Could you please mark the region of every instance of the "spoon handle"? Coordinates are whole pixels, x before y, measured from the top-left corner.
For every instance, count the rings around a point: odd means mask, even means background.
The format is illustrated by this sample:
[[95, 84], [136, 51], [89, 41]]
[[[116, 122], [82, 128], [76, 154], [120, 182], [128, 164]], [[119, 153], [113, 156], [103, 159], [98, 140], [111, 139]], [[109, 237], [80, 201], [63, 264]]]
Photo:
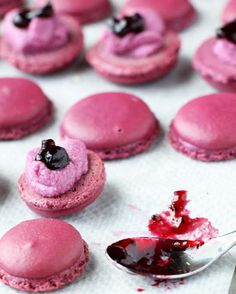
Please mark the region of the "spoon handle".
[[232, 231], [234, 232], [231, 232], [227, 234], [223, 235], [220, 237], [218, 238], [225, 241], [223, 242], [225, 242], [228, 244], [229, 248], [231, 248], [236, 245], [236, 231]]

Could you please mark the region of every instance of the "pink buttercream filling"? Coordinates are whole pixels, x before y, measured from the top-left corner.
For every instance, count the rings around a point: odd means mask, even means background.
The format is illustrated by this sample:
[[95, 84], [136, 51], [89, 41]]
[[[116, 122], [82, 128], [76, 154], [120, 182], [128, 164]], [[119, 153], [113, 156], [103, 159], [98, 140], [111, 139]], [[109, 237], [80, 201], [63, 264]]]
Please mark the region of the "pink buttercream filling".
[[122, 37], [118, 36], [109, 30], [105, 31], [102, 37], [102, 41], [105, 43], [104, 50], [104, 54], [112, 54], [124, 57], [137, 59], [146, 57], [155, 54], [159, 49], [163, 47], [164, 43], [164, 39], [165, 27], [164, 23], [160, 17], [155, 13], [149, 10], [143, 10], [142, 12], [138, 11], [144, 19], [145, 27], [143, 31], [139, 33], [130, 33]]
[[25, 172], [26, 179], [30, 187], [37, 193], [44, 197], [55, 197], [60, 195], [68, 191], [74, 186], [77, 181], [79, 181], [82, 175], [87, 173], [88, 169], [88, 161], [86, 148], [84, 143], [78, 140], [69, 139], [65, 139], [61, 145], [61, 146], [65, 148], [67, 152], [70, 159], [69, 164], [65, 168], [58, 170], [52, 170], [48, 169], [44, 163], [40, 161], [36, 161], [35, 158], [39, 152], [41, 148], [36, 148], [30, 151], [27, 156]]
[[224, 39], [218, 39], [213, 48], [213, 50], [217, 57], [223, 62], [231, 65], [236, 66], [236, 44]]
[[3, 32], [4, 40], [16, 51], [20, 53], [31, 54], [40, 53], [55, 50], [62, 47], [69, 42], [69, 32], [65, 24], [61, 21], [59, 17], [55, 15], [51, 17], [43, 18], [37, 17], [31, 20], [30, 25], [26, 28], [19, 28], [13, 24], [13, 20], [14, 16], [20, 11], [16, 9], [7, 14], [4, 20], [3, 25]]

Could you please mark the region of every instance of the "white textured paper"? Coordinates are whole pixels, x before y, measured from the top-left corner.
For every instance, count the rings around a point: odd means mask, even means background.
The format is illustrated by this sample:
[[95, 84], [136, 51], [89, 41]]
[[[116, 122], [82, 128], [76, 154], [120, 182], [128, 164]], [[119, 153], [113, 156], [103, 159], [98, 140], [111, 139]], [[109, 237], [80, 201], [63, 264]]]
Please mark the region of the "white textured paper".
[[[80, 213], [63, 219], [76, 227], [81, 233], [90, 246], [91, 260], [83, 277], [77, 282], [57, 292], [63, 294], [79, 293], [84, 294], [106, 294], [137, 293], [137, 288], [144, 288], [146, 293], [166, 293], [170, 287], [172, 294], [190, 294], [227, 294], [235, 263], [236, 257], [235, 253], [228, 254], [208, 270], [201, 274], [181, 282], [153, 287], [151, 279], [128, 275], [116, 269], [106, 259], [104, 255], [105, 246], [122, 237], [145, 234], [149, 216], [167, 208], [172, 198], [173, 191], [180, 189], [188, 189], [191, 202], [189, 206], [195, 216], [201, 216], [208, 217], [223, 234], [236, 228], [236, 160], [218, 163], [204, 163], [192, 160], [178, 153], [169, 146], [166, 136], [169, 123], [181, 105], [195, 97], [215, 91], [202, 80], [191, 68], [191, 58], [198, 45], [207, 37], [211, 35], [220, 24], [220, 13], [225, 3], [223, 0], [194, 0], [200, 15], [199, 20], [193, 27], [181, 34], [183, 45], [179, 64], [172, 74], [158, 82], [140, 86], [126, 87], [115, 85], [104, 80], [91, 69], [84, 65], [76, 66], [60, 74], [40, 78], [30, 77], [37, 81], [55, 104], [56, 108], [55, 120], [49, 127], [31, 136], [19, 141], [7, 142], [0, 142], [0, 235], [21, 221], [38, 217], [29, 210], [19, 198], [17, 187], [17, 180], [23, 170], [27, 151], [33, 147], [38, 146], [43, 138], [58, 138], [58, 127], [65, 111], [78, 100], [88, 95], [103, 91], [126, 91], [136, 94], [145, 100], [160, 120], [165, 132], [165, 137], [148, 152], [130, 159], [106, 163], [107, 179], [105, 190], [100, 199]], [[104, 24], [96, 24], [85, 27], [87, 46], [94, 44]], [[0, 60], [0, 76], [26, 76]], [[0, 284], [0, 294], [13, 294], [18, 292]], [[116, 1], [120, 4], [124, 1]]]

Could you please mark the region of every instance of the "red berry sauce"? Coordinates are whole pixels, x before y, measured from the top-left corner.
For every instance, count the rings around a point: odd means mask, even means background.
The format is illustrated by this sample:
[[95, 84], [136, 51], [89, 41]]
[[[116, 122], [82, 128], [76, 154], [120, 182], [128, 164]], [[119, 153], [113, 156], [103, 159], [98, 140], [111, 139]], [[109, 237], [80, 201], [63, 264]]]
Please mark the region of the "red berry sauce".
[[218, 236], [218, 230], [214, 228], [208, 219], [199, 217], [197, 218], [191, 218], [190, 213], [186, 208], [189, 201], [187, 199], [187, 191], [178, 191], [173, 194], [175, 195], [172, 203], [169, 207], [167, 211], [162, 212], [153, 216], [149, 222], [149, 230], [152, 234], [161, 238], [177, 239], [190, 240], [200, 240], [207, 241], [212, 238]]

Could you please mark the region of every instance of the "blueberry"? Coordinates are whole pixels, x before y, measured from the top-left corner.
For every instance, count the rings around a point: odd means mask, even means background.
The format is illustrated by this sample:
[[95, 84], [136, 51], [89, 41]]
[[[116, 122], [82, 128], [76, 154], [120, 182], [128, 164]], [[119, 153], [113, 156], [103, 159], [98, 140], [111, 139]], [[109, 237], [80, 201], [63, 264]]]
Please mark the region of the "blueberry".
[[48, 169], [53, 170], [59, 170], [64, 168], [69, 164], [70, 160], [68, 155], [65, 149], [61, 147], [55, 145], [55, 142], [51, 139], [47, 139], [49, 140], [43, 140], [40, 152], [37, 155], [35, 159], [36, 161], [40, 161], [44, 163], [47, 167]]
[[139, 14], [137, 13], [132, 16], [125, 16], [119, 19], [114, 17], [109, 21], [109, 25], [114, 34], [115, 34], [120, 37], [122, 37], [129, 33], [138, 33], [143, 31], [145, 26], [143, 17]]
[[227, 24], [221, 28], [217, 30], [217, 34], [216, 32], [218, 38], [222, 38], [226, 39], [231, 42], [236, 44], [236, 20], [233, 21]]

